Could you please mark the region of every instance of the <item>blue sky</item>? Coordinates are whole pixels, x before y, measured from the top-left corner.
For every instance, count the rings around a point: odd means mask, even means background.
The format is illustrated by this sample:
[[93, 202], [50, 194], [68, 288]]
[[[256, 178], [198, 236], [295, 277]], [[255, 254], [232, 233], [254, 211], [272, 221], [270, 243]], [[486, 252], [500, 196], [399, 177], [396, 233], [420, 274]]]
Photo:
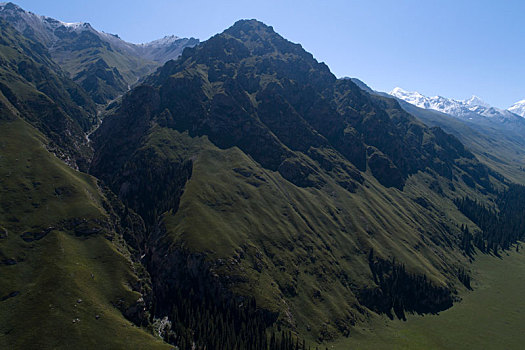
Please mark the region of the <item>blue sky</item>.
[[416, 90], [426, 95], [439, 95], [460, 99], [469, 98], [473, 93], [494, 106], [506, 108], [518, 100], [525, 99], [525, 1], [415, 0], [351, 0], [255, 1], [141, 0], [94, 0], [88, 1], [66, 0], [20, 0], [14, 2], [27, 10], [69, 22], [83, 21], [91, 23], [96, 29], [118, 34], [125, 40], [133, 42], [145, 42], [170, 34], [187, 37], [192, 36], [204, 40], [230, 26], [238, 19], [255, 18], [263, 21], [289, 40], [300, 43], [320, 61], [324, 61], [338, 77], [348, 76], [360, 78], [376, 90], [388, 91], [397, 86], [411, 91]]

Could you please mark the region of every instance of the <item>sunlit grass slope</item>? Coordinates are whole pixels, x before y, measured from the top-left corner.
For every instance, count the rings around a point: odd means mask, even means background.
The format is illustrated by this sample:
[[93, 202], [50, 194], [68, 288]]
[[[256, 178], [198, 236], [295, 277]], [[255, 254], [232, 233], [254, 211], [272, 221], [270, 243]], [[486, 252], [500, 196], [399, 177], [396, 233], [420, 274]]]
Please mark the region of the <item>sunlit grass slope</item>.
[[[437, 285], [444, 285], [454, 277], [455, 266], [463, 263], [464, 257], [453, 249], [445, 249], [449, 243], [443, 238], [449, 235], [438, 223], [446, 213], [451, 228], [466, 219], [459, 213], [449, 198], [461, 193], [470, 193], [467, 187], [458, 182], [456, 192], [443, 195], [429, 192], [428, 187], [431, 183], [443, 181], [443, 188], [447, 182], [425, 173], [412, 176], [407, 183], [404, 194], [396, 189], [384, 190], [371, 175], [365, 174], [367, 184], [354, 193], [349, 193], [327, 176], [322, 177], [326, 184], [323, 188], [300, 188], [283, 179], [278, 173], [265, 169], [236, 147], [224, 150], [218, 149], [205, 138], [193, 138], [165, 128], [156, 128], [149, 137], [146, 148], [154, 149], [158, 156], [174, 159], [188, 157], [194, 160], [192, 177], [186, 185], [177, 213], [165, 213], [163, 224], [168, 232], [164, 243], [196, 252], [205, 252], [219, 275], [230, 276], [232, 289], [242, 295], [255, 296], [259, 304], [266, 309], [280, 312], [283, 322], [303, 336], [313, 341], [337, 337], [339, 332], [346, 333], [338, 326], [342, 321], [363, 324], [375, 318], [376, 314], [358, 308], [357, 286], [369, 284], [370, 274], [367, 259], [370, 248], [385, 257], [396, 256], [413, 272], [427, 274]], [[427, 210], [410, 200], [423, 195], [432, 203]]]
[[[107, 223], [108, 217], [102, 205], [104, 199], [97, 187], [95, 178], [72, 170], [45, 149], [46, 138], [27, 123], [13, 115], [0, 121], [0, 349], [85, 349], [89, 348], [112, 349], [136, 348], [141, 349], [165, 348], [163, 343], [125, 319], [120, 310], [135, 304], [142, 295], [133, 288], [138, 281], [127, 247]], [[81, 220], [84, 230], [99, 228], [101, 233], [85, 235], [67, 229], [70, 220]], [[6, 109], [2, 109], [3, 117], [10, 114]]]

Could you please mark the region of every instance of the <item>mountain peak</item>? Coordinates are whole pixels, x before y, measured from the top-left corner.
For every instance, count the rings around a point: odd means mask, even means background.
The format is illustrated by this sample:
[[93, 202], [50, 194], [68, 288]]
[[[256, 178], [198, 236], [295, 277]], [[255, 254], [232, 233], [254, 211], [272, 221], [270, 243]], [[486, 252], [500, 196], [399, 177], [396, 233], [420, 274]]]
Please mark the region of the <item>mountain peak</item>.
[[251, 42], [263, 41], [268, 40], [274, 38], [279, 38], [284, 40], [281, 36], [274, 31], [273, 27], [267, 25], [262, 22], [255, 19], [244, 19], [236, 22], [229, 28], [224, 31], [221, 35], [229, 35], [244, 42]]
[[395, 87], [392, 91], [389, 92], [390, 95], [397, 97], [404, 100], [408, 102], [419, 106], [422, 103], [424, 103], [425, 96], [424, 96], [418, 92], [411, 92], [403, 89], [399, 87]]
[[0, 2], [0, 8], [4, 9], [18, 10], [23, 11], [23, 9], [17, 5], [11, 2]]
[[167, 35], [160, 39], [155, 40], [148, 42], [140, 44], [139, 45], [143, 47], [157, 47], [169, 45], [181, 39], [180, 37], [173, 35]]
[[153, 84], [159, 83], [179, 70], [185, 67], [181, 62], [207, 65], [213, 71], [219, 72], [218, 67], [226, 63], [234, 69], [240, 65], [244, 64], [246, 59], [250, 60], [250, 65], [256, 64], [260, 66], [261, 71], [267, 71], [270, 67], [282, 73], [287, 74], [289, 79], [294, 81], [309, 82], [315, 81], [317, 84], [324, 85], [337, 79], [325, 64], [317, 60], [299, 44], [291, 42], [275, 32], [274, 28], [254, 19], [248, 20], [239, 20], [223, 32], [212, 37], [191, 50], [185, 50], [179, 63], [165, 66], [159, 70], [158, 75], [153, 76], [148, 80]]
[[[474, 95], [469, 99], [465, 100], [457, 100], [439, 96], [429, 97], [423, 95], [417, 92], [409, 92], [399, 88], [394, 88], [389, 94], [399, 99], [421, 108], [435, 110], [455, 117], [461, 119], [471, 120], [475, 119], [480, 120], [490, 120], [505, 123], [511, 121], [515, 121], [522, 122], [519, 117], [513, 110], [502, 110], [492, 107], [480, 98]], [[523, 112], [525, 115], [525, 104]]]
[[510, 107], [507, 110], [518, 115], [522, 117], [525, 117], [525, 99], [524, 99], [515, 103]]
[[265, 32], [263, 31], [271, 32], [275, 34], [273, 27], [269, 26], [262, 22], [258, 20], [254, 19], [242, 19], [235, 22], [231, 27], [226, 30], [226, 32], [235, 31], [241, 30], [247, 33], [253, 31], [260, 31]]
[[471, 106], [480, 106], [488, 108], [490, 108], [490, 105], [483, 101], [482, 99], [475, 95], [471, 95], [473, 96], [469, 99], [464, 101], [465, 104]]

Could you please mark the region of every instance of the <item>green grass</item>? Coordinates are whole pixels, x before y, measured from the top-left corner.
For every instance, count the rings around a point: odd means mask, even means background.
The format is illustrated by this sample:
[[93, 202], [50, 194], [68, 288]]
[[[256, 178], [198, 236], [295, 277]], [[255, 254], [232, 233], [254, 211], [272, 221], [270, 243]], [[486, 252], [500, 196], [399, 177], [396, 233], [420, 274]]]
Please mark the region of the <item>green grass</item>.
[[[265, 169], [236, 147], [220, 150], [204, 138], [192, 138], [172, 130], [157, 128], [150, 134], [146, 147], [153, 147], [158, 155], [170, 159], [194, 158], [193, 174], [186, 186], [177, 213], [166, 213], [164, 220], [170, 243], [176, 246], [182, 245], [191, 251], [205, 252], [211, 261], [221, 259], [226, 263], [213, 267], [218, 274], [241, 276], [244, 282], [232, 284], [232, 289], [241, 294], [255, 296], [260, 306], [280, 312], [282, 321], [310, 341], [339, 337], [341, 330], [337, 329], [337, 322], [366, 324], [371, 317], [355, 310], [357, 300], [349, 285], [368, 285], [371, 277], [367, 261], [368, 250], [373, 247], [378, 254], [387, 257], [396, 256], [412, 272], [425, 273], [437, 284], [444, 284], [455, 277], [444, 273], [453, 271], [452, 266], [462, 264], [465, 260], [457, 251], [439, 246], [441, 237], [450, 234], [441, 232], [437, 228], [446, 212], [451, 229], [465, 222], [474, 227], [455, 207], [448, 197], [429, 192], [428, 183], [439, 180], [447, 193], [446, 181], [422, 172], [410, 177], [404, 192], [393, 189], [385, 189], [368, 173], [364, 174], [367, 182], [353, 195], [336, 184], [332, 177], [321, 174], [326, 184], [323, 188], [298, 188], [275, 172]], [[424, 195], [434, 207], [427, 211], [410, 200]], [[464, 185], [457, 183], [458, 190], [465, 194], [469, 191]], [[349, 276], [347, 281], [339, 277], [346, 272]], [[313, 297], [316, 291], [321, 291], [321, 297]], [[290, 295], [284, 290], [295, 290]]]
[[[107, 215], [102, 207], [103, 195], [99, 192], [94, 178], [71, 169], [47, 151], [45, 137], [27, 123], [16, 117], [10, 121], [0, 121], [0, 229], [9, 233], [0, 237], [0, 299], [15, 291], [20, 294], [0, 301], [0, 349], [52, 349], [89, 348], [112, 349], [134, 348], [141, 349], [169, 348], [167, 345], [125, 319], [117, 305], [121, 305], [125, 308], [134, 304], [142, 296], [132, 288], [138, 281], [126, 247], [114, 233], [105, 228], [103, 233], [81, 238], [63, 230], [62, 221], [77, 218], [87, 220], [90, 226], [106, 227]], [[55, 227], [43, 239], [26, 243], [20, 236], [26, 231], [40, 231], [50, 226]], [[108, 240], [105, 236], [113, 236], [113, 241]]]
[[525, 253], [522, 251], [518, 253], [512, 251], [501, 259], [486, 255], [478, 255], [472, 267], [475, 277], [474, 291], [461, 293], [462, 301], [438, 315], [410, 316], [407, 322], [378, 319], [368, 328], [356, 329], [356, 334], [349, 339], [332, 344], [328, 348], [341, 349], [372, 349], [376, 350], [387, 349], [488, 349], [522, 349], [525, 342], [523, 327], [525, 320], [525, 299], [522, 294], [525, 289]]

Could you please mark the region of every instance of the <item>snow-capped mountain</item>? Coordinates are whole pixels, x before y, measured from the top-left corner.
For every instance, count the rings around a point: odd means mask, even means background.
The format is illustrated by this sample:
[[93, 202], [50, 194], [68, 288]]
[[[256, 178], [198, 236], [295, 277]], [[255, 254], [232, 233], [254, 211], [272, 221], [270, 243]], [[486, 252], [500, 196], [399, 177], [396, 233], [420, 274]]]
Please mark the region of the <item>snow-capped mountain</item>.
[[140, 46], [147, 47], [159, 47], [169, 45], [181, 39], [180, 37], [174, 35], [170, 35], [168, 36], [163, 37], [165, 38], [158, 39], [150, 42], [139, 44]]
[[508, 110], [512, 112], [523, 117], [525, 117], [525, 100], [521, 100], [513, 104]]
[[469, 100], [458, 100], [447, 98], [440, 96], [428, 97], [416, 92], [412, 92], [406, 91], [397, 87], [388, 94], [421, 108], [434, 110], [451, 115], [460, 119], [471, 120], [487, 119], [488, 120], [501, 122], [505, 123], [519, 121], [521, 122], [523, 118], [511, 111], [492, 107], [476, 96], [472, 96]]
[[135, 55], [148, 60], [155, 61], [162, 64], [168, 60], [177, 58], [185, 47], [190, 46], [194, 46], [199, 43], [199, 39], [189, 38], [180, 38], [174, 35], [170, 36], [144, 44], [135, 44], [124, 41], [118, 35], [106, 33], [95, 29], [88, 23], [79, 22], [75, 23], [69, 23], [45, 16], [38, 15], [23, 9], [17, 5], [10, 2], [0, 3], [0, 17], [6, 20], [16, 29], [24, 35], [39, 42], [43, 43], [46, 47], [53, 48], [56, 43], [71, 35], [76, 36], [81, 33], [90, 35], [94, 33], [100, 40], [109, 44], [114, 48], [127, 54]]
[[181, 38], [174, 35], [170, 35], [163, 38], [146, 43], [136, 45], [137, 52], [144, 58], [150, 60], [160, 63], [163, 63], [180, 55], [185, 47], [191, 47], [196, 45], [199, 43], [199, 39], [189, 38]]
[[8, 21], [13, 27], [26, 36], [36, 40], [48, 46], [60, 40], [63, 35], [67, 32], [77, 32], [89, 31], [106, 38], [108, 34], [96, 31], [90, 24], [81, 22], [71, 23], [64, 22], [50, 17], [38, 15], [24, 10], [17, 5], [9, 2], [0, 3], [0, 17]]
[[199, 43], [199, 39], [170, 36], [145, 44], [135, 44], [124, 41], [117, 35], [111, 34], [96, 30], [88, 23], [70, 23], [26, 11], [12, 3], [0, 3], [0, 18], [2, 25], [10, 25], [21, 34], [27, 38], [45, 47], [53, 60], [67, 73], [71, 79], [82, 87], [96, 103], [103, 104], [122, 94], [143, 77], [169, 60], [178, 58], [186, 47], [193, 47]]

